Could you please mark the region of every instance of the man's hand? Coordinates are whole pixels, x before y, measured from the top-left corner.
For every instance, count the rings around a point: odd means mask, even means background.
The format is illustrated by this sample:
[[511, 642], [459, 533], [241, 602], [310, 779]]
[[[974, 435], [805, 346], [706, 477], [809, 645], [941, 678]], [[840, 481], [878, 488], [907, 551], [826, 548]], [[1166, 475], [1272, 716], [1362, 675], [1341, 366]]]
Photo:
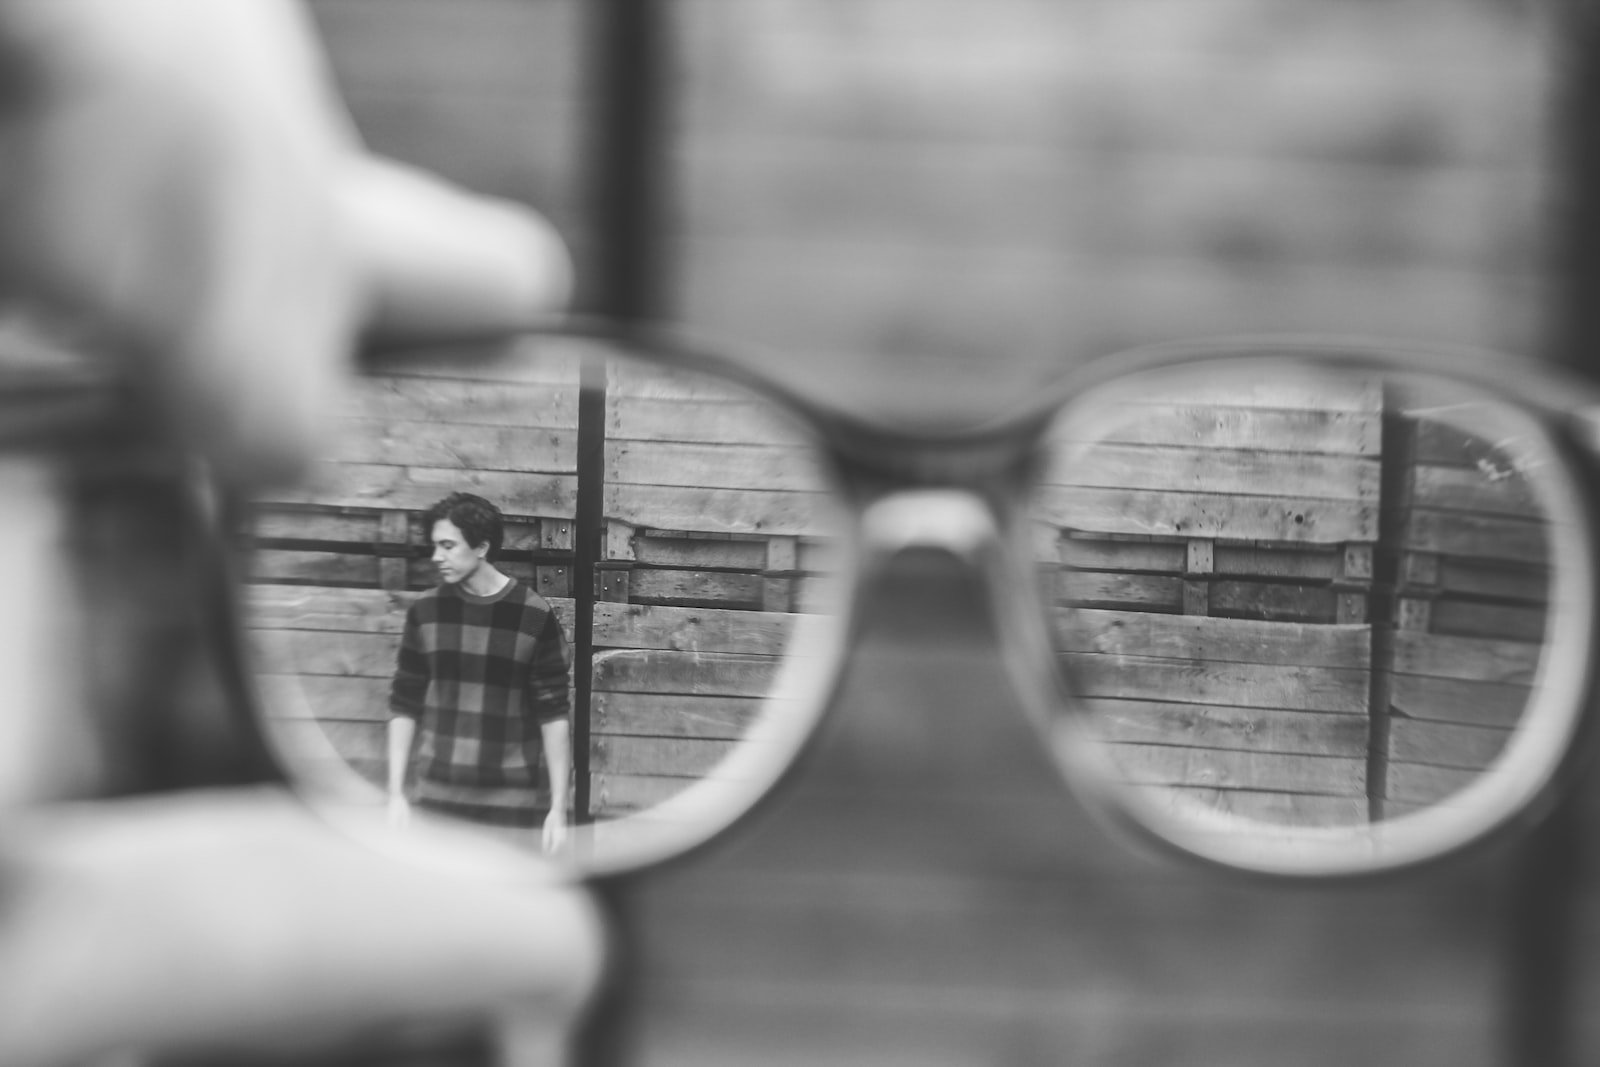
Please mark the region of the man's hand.
[[568, 818], [564, 809], [553, 808], [543, 822], [542, 837], [542, 848], [545, 854], [554, 854], [564, 847], [568, 836]]
[[403, 795], [397, 794], [391, 794], [388, 799], [387, 806], [387, 823], [390, 829], [396, 832], [404, 832], [409, 829], [411, 818], [411, 808], [409, 803]]

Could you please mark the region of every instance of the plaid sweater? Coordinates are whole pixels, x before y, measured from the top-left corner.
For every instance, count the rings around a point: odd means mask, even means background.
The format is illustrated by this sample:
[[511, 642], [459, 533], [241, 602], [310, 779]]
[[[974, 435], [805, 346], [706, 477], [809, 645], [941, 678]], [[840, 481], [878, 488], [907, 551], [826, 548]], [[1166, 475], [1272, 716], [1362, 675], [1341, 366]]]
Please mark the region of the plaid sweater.
[[419, 723], [411, 763], [413, 800], [497, 824], [533, 825], [549, 807], [549, 788], [542, 764], [541, 724], [567, 717], [570, 653], [560, 623], [549, 603], [522, 583], [512, 580], [498, 594], [477, 597], [449, 584], [423, 593], [408, 610], [390, 697], [390, 714], [412, 718]]

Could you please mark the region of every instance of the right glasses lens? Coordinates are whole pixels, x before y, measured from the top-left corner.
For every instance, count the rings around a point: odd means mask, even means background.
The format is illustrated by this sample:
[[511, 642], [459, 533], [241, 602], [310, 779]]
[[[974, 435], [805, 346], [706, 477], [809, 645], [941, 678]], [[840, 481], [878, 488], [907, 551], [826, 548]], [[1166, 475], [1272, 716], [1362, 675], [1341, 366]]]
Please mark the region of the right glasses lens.
[[1074, 406], [1052, 428], [1034, 516], [1061, 670], [1084, 715], [1070, 720], [1100, 747], [1116, 778], [1181, 828], [1287, 851], [1334, 835], [1371, 855], [1396, 819], [1451, 810], [1487, 819], [1497, 798], [1526, 797], [1557, 763], [1574, 727], [1576, 656], [1557, 619], [1587, 612], [1587, 587], [1570, 596], [1583, 556], [1574, 490], [1548, 436], [1531, 417], [1490, 394], [1443, 378], [1267, 360], [1199, 365], [1125, 380]]

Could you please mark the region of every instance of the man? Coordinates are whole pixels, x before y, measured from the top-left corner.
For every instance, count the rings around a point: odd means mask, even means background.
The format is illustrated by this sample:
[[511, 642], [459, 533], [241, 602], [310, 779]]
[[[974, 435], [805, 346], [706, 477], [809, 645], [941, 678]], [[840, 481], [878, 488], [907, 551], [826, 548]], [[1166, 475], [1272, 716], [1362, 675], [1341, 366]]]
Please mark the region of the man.
[[[571, 764], [568, 716], [570, 656], [566, 639], [551, 605], [531, 589], [500, 571], [491, 561], [503, 543], [503, 514], [490, 502], [473, 494], [455, 493], [435, 503], [424, 515], [441, 584], [416, 599], [408, 612], [391, 690], [388, 741], [388, 784], [392, 824], [404, 825], [408, 817], [407, 778], [414, 776], [412, 795], [421, 808], [494, 826], [541, 829], [541, 847], [552, 852], [566, 840], [567, 786]], [[549, 784], [540, 783], [541, 754]]]

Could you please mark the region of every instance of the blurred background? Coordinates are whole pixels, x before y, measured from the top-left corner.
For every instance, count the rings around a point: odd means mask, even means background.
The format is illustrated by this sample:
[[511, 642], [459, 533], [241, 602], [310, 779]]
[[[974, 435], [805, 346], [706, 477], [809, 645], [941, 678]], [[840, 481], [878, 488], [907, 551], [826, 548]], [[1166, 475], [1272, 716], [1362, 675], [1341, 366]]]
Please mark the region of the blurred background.
[[[761, 345], [771, 370], [890, 415], [993, 412], [1054, 370], [1146, 342], [1255, 331], [1321, 331], [1470, 344], [1532, 359], [1549, 348], [1557, 34], [1544, 7], [1506, 0], [656, 0], [661, 65], [644, 96], [661, 123], [640, 282], [630, 305]], [[883, 604], [831, 730], [789, 791], [732, 841], [637, 886], [643, 1064], [1450, 1064], [1532, 1063], [1569, 1022], [1573, 1063], [1600, 1051], [1600, 1031], [1583, 1008], [1600, 990], [1596, 895], [1570, 820], [1540, 848], [1513, 841], [1405, 880], [1311, 890], [1248, 883], [1127, 848], [1063, 793], [1036, 749], [992, 648], [978, 596], [953, 569], [906, 567]], [[593, 162], [603, 149], [596, 0], [313, 0], [338, 78], [372, 147], [549, 212], [577, 250], [591, 304], [616, 310], [608, 202]]]

